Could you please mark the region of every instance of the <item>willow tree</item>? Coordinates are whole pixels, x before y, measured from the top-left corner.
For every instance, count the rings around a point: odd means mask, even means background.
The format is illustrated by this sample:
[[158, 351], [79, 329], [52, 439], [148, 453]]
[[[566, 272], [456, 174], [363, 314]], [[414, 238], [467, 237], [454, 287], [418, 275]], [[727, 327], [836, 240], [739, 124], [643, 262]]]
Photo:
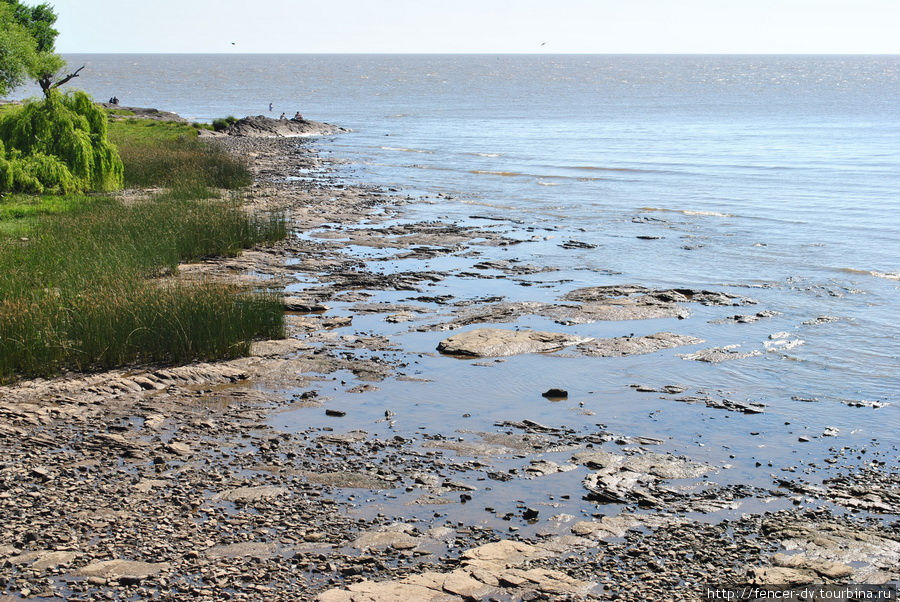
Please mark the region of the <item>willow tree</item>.
[[[68, 74], [64, 73], [66, 62], [55, 52], [55, 41], [59, 33], [54, 27], [57, 17], [51, 5], [47, 3], [30, 6], [15, 0], [0, 0], [0, 24], [5, 33], [0, 34], [0, 72], [2, 72], [4, 63], [17, 69], [16, 76], [10, 80], [10, 89], [22, 83], [23, 73], [35, 81], [41, 88], [46, 98], [50, 96], [50, 92], [78, 76], [83, 66]], [[23, 35], [31, 40], [23, 39]], [[0, 92], [8, 93], [0, 88]]]
[[83, 91], [75, 91], [67, 94], [51, 89], [44, 100], [31, 101], [4, 114], [0, 119], [0, 190], [40, 193], [46, 192], [63, 193], [78, 191], [109, 191], [123, 188], [124, 167], [116, 147], [108, 140], [108, 119], [106, 113]]

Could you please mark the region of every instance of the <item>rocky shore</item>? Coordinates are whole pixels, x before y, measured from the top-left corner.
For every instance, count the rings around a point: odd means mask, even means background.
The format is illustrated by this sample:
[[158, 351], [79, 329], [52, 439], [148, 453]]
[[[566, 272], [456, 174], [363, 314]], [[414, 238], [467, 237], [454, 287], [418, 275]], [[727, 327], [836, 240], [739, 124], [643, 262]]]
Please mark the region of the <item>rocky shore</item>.
[[[705, 584], [885, 583], [900, 578], [900, 484], [896, 445], [832, 446], [827, 455], [802, 467], [750, 482], [729, 463], [696, 456], [698, 448], [639, 432], [613, 432], [598, 415], [585, 426], [538, 422], [510, 407], [507, 418], [485, 426], [461, 427], [477, 406], [460, 398], [456, 423], [449, 425], [378, 390], [399, 383], [426, 387], [434, 376], [422, 366], [426, 361], [475, 362], [489, 370], [522, 353], [555, 353], [564, 361], [607, 361], [655, 353], [681, 353], [685, 361], [718, 362], [750, 357], [768, 350], [709, 347], [686, 331], [600, 337], [581, 334], [574, 327], [600, 322], [686, 319], [698, 306], [719, 312], [723, 324], [754, 322], [776, 315], [752, 300], [723, 290], [661, 289], [627, 283], [573, 288], [554, 301], [511, 301], [490, 296], [456, 299], [440, 288], [442, 281], [525, 280], [547, 268], [488, 252], [528, 244], [536, 234], [519, 225], [404, 220], [410, 202], [441, 202], [441, 198], [412, 199], [394, 191], [349, 184], [305, 140], [244, 135], [213, 140], [250, 159], [257, 180], [244, 200], [250, 211], [278, 210], [290, 218], [294, 235], [276, 246], [253, 249], [238, 257], [181, 266], [181, 278], [222, 278], [284, 291], [291, 338], [255, 343], [251, 357], [225, 362], [166, 368], [151, 367], [20, 383], [0, 390], [0, 600], [38, 599], [281, 600], [697, 600]], [[634, 385], [625, 394], [683, 408], [698, 406], [737, 420], [766, 412], [766, 404], [666, 382]], [[520, 319], [559, 326], [552, 331], [521, 326]], [[453, 258], [453, 268], [427, 268], [435, 258]], [[427, 352], [407, 342], [412, 335], [431, 342]], [[569, 398], [562, 389], [546, 396], [546, 404]], [[582, 401], [571, 414], [588, 416]]]

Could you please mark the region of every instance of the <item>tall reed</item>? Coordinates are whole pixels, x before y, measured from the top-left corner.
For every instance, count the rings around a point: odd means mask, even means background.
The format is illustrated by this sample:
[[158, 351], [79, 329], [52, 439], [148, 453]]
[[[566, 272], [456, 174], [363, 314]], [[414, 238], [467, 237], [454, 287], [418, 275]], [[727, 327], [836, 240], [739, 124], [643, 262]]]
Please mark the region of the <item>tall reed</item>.
[[233, 357], [246, 353], [252, 339], [283, 336], [283, 316], [277, 299], [272, 293], [243, 291], [220, 283], [180, 283], [153, 278], [185, 261], [214, 256], [234, 255], [244, 248], [285, 237], [286, 225], [280, 215], [250, 216], [233, 201], [217, 199], [193, 199], [176, 191], [143, 203], [129, 204], [102, 198], [64, 214], [42, 216], [27, 241], [13, 238], [0, 239], [0, 381], [17, 376], [47, 376], [66, 369], [91, 370], [142, 362], [172, 362]]

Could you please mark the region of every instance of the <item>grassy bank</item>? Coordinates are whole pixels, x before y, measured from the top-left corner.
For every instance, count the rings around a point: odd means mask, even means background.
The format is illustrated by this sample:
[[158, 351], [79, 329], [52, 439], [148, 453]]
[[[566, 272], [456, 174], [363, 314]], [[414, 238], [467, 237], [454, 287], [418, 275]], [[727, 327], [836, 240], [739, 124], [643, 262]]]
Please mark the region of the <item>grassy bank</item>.
[[86, 195], [54, 196], [8, 195], [0, 201], [0, 382], [23, 376], [49, 376], [65, 370], [97, 370], [138, 363], [181, 363], [199, 359], [229, 358], [246, 354], [253, 339], [283, 337], [283, 313], [276, 295], [213, 282], [187, 283], [168, 277], [180, 262], [239, 253], [241, 249], [284, 238], [286, 225], [279, 215], [249, 216], [236, 201], [221, 199], [215, 189], [236, 188], [250, 182], [249, 172], [243, 163], [197, 139], [195, 128], [185, 125], [128, 119], [110, 125], [125, 164], [126, 181], [135, 185], [171, 188], [148, 199], [128, 202], [113, 197]]
[[245, 164], [218, 147], [204, 142], [198, 138], [198, 130], [194, 125], [139, 119], [124, 119], [110, 123], [109, 132], [110, 140], [118, 146], [120, 155], [125, 165], [125, 183], [127, 187], [176, 186], [187, 184], [200, 184], [215, 188], [234, 189], [249, 185], [251, 181], [251, 176]]

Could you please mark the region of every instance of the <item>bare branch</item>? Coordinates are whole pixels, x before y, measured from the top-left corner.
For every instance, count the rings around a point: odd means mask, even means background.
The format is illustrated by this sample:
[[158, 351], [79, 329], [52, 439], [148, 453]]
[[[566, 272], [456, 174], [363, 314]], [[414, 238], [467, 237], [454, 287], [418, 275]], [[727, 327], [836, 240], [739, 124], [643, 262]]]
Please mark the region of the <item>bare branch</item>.
[[71, 80], [79, 76], [79, 72], [86, 67], [83, 65], [73, 72], [67, 75], [62, 79], [57, 82], [52, 84], [49, 88], [52, 89], [58, 88]]

